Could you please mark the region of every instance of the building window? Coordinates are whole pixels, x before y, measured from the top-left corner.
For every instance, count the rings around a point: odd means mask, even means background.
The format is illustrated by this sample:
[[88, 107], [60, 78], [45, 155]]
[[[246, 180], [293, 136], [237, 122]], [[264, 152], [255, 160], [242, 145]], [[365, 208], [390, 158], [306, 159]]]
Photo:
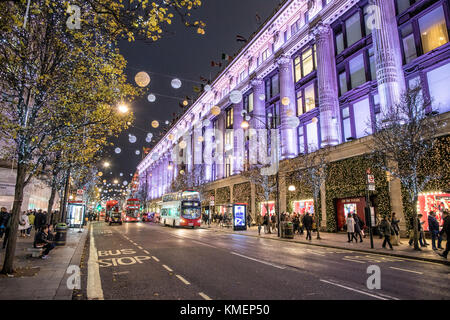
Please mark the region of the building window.
[[363, 54], [360, 54], [350, 60], [349, 63], [349, 67], [351, 88], [353, 89], [366, 82], [366, 78]]
[[397, 14], [400, 14], [406, 11], [411, 5], [411, 0], [398, 0], [396, 1], [397, 7]]
[[344, 42], [343, 33], [341, 32], [337, 34], [335, 38], [337, 54], [339, 54], [343, 51], [345, 47], [344, 46]]
[[342, 109], [342, 113], [343, 129], [343, 135], [344, 141], [348, 141], [352, 136], [351, 122], [350, 113], [350, 108], [348, 107], [346, 107]]
[[339, 74], [340, 93], [342, 95], [344, 95], [348, 90], [347, 79], [346, 72], [344, 71]]
[[262, 61], [268, 60], [266, 59], [269, 57], [270, 53], [269, 54], [269, 49], [265, 49], [267, 50], [263, 51], [262, 56]]
[[420, 32], [423, 49], [424, 54], [449, 42], [449, 40], [447, 28], [443, 8], [444, 7], [440, 6], [418, 19], [418, 21]]
[[305, 153], [305, 143], [304, 126], [302, 125], [301, 124], [298, 128], [298, 136], [299, 152], [301, 153]]
[[247, 113], [251, 113], [253, 111], [254, 105], [254, 97], [253, 93], [251, 93], [245, 96], [244, 97], [244, 110], [248, 111], [247, 112]]
[[299, 31], [301, 22], [301, 19], [298, 19], [291, 27], [291, 36], [293, 36]]
[[276, 74], [266, 80], [265, 85], [266, 83], [266, 101], [268, 101], [273, 98], [277, 96], [279, 93], [279, 76], [280, 75]]
[[443, 113], [449, 111], [450, 111], [450, 91], [448, 88], [450, 81], [450, 63], [446, 64], [428, 72], [426, 74], [433, 110]]
[[400, 33], [402, 41], [403, 47], [403, 54], [405, 62], [406, 63], [408, 63], [416, 58], [417, 58], [417, 50], [416, 46], [415, 41], [412, 24], [410, 23], [403, 27], [400, 31]]
[[315, 70], [317, 62], [316, 59], [316, 50], [315, 45], [305, 50], [298, 56], [294, 58], [294, 64], [295, 82], [297, 82], [301, 79], [309, 74]]
[[362, 38], [361, 27], [360, 17], [360, 13], [358, 12], [345, 21], [346, 31], [347, 43], [347, 47], [349, 47], [355, 43]]
[[229, 129], [233, 128], [233, 110], [234, 108], [232, 107], [226, 110], [226, 128]]
[[368, 98], [367, 98], [353, 104], [353, 108], [356, 138], [360, 138], [372, 134], [372, 125], [370, 107], [370, 103]]
[[444, 12], [444, 8], [443, 5], [439, 5], [427, 13], [416, 16], [400, 27], [400, 33], [403, 52], [404, 63], [409, 63], [419, 56], [427, 53], [448, 43], [449, 42], [448, 25]]
[[297, 93], [297, 115], [299, 116], [312, 110], [317, 107], [317, 104], [315, 82], [312, 82], [305, 86], [300, 89]]
[[306, 125], [307, 139], [307, 152], [314, 152], [318, 150], [319, 148], [319, 140], [318, 131], [319, 125], [318, 127], [318, 122], [312, 122]]
[[277, 103], [273, 105], [266, 109], [266, 120], [268, 125], [270, 129], [276, 129], [280, 126], [281, 122], [279, 110], [279, 104]]

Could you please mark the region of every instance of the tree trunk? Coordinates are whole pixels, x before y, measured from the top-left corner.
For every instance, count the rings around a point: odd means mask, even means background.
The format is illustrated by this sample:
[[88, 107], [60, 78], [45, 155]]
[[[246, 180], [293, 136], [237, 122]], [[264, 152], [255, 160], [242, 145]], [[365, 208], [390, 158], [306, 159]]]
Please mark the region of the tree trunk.
[[60, 221], [61, 223], [65, 223], [66, 207], [67, 199], [69, 190], [70, 178], [70, 168], [67, 170], [65, 188], [63, 198], [60, 209]]
[[319, 240], [321, 239], [320, 234], [320, 222], [319, 211], [317, 210], [318, 206], [317, 207], [318, 201], [319, 201], [318, 196], [314, 196], [314, 209], [316, 220], [317, 235], [317, 239]]
[[10, 221], [10, 228], [3, 267], [1, 273], [6, 274], [12, 274], [14, 271], [13, 265], [15, 254], [16, 245], [18, 228], [19, 220], [23, 199], [25, 183], [26, 167], [21, 161], [21, 159], [19, 156], [18, 162], [15, 189], [14, 202], [11, 214]]
[[[53, 177], [51, 193], [48, 203], [47, 218], [48, 219], [49, 215], [50, 217], [53, 210], [54, 201], [55, 199], [57, 190], [56, 189], [56, 179], [57, 178]], [[46, 222], [49, 223], [49, 221]], [[52, 222], [51, 220], [50, 223]]]
[[419, 235], [418, 230], [417, 211], [417, 196], [414, 197], [413, 206], [413, 217], [414, 239], [414, 249], [419, 251], [421, 250], [419, 246]]

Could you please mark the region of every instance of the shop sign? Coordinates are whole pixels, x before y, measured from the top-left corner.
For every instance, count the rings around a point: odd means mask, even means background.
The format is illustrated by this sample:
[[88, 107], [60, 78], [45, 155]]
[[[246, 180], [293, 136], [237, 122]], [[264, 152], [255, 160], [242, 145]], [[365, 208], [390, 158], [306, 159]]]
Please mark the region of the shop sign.
[[375, 180], [374, 175], [372, 175], [368, 174], [367, 177], [367, 186], [369, 191], [375, 191]]

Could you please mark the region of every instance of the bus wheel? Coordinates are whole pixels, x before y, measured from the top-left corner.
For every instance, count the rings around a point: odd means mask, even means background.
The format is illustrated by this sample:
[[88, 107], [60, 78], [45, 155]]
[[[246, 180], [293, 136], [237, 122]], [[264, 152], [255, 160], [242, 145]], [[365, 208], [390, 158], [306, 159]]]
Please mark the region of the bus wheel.
[[195, 229], [195, 226], [192, 226], [192, 229]]

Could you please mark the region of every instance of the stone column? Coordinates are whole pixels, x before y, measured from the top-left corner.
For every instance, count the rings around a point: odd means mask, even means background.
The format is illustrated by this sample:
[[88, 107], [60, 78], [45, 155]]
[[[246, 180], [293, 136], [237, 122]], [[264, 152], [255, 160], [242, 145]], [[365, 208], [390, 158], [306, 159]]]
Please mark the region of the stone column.
[[323, 231], [326, 231], [327, 229], [327, 220], [326, 201], [326, 186], [325, 182], [321, 185], [320, 189], [320, 193], [321, 209], [321, 227]]
[[[267, 145], [267, 133], [264, 133], [266, 126], [265, 98], [261, 99], [260, 97], [265, 97], [265, 91], [264, 80], [257, 78], [251, 79], [251, 83], [253, 90], [253, 116], [250, 122], [250, 128], [256, 130], [253, 135], [250, 136], [249, 153], [250, 163], [251, 165], [256, 164], [259, 159], [261, 163], [267, 154], [267, 148], [262, 147]], [[249, 131], [252, 132], [253, 130]]]
[[233, 137], [234, 142], [233, 151], [234, 160], [233, 169], [233, 174], [238, 174], [243, 171], [244, 149], [244, 133], [242, 127], [241, 129], [241, 124], [243, 120], [242, 114], [241, 113], [243, 109], [243, 101], [241, 100], [238, 104], [234, 104], [233, 115], [233, 132], [234, 130]]
[[254, 220], [256, 221], [256, 215], [257, 211], [256, 206], [256, 187], [254, 183], [250, 183], [251, 185], [251, 212]]
[[292, 158], [297, 157], [297, 137], [296, 128], [290, 123], [289, 119], [296, 116], [296, 105], [295, 86], [292, 71], [292, 61], [289, 56], [283, 55], [276, 60], [279, 67], [280, 93], [280, 105], [281, 127], [281, 159]]
[[285, 173], [280, 172], [279, 175], [279, 206], [280, 214], [287, 211], [287, 194], [286, 181], [286, 177]]
[[[199, 138], [202, 137], [202, 125], [200, 124], [195, 127], [193, 133], [193, 162], [194, 168], [200, 168], [204, 167], [202, 155], [202, 141], [199, 141]], [[206, 174], [205, 170], [198, 170], [195, 172], [198, 172], [202, 174], [202, 179], [206, 179]]]
[[371, 0], [370, 4], [374, 5], [374, 14], [372, 22], [373, 30], [372, 34], [373, 38], [376, 66], [378, 88], [382, 112], [384, 112], [396, 104], [400, 102], [401, 96], [405, 89], [405, 80], [402, 65], [402, 58], [397, 21], [395, 14], [395, 9], [394, 0]]
[[215, 131], [219, 131], [219, 133], [215, 132], [216, 146], [215, 158], [216, 160], [216, 174], [217, 180], [224, 178], [224, 165], [225, 161], [224, 156], [225, 156], [224, 151], [224, 145], [225, 123], [225, 113], [221, 112], [217, 119], [218, 123], [217, 124], [217, 130]]
[[321, 146], [339, 145], [339, 109], [338, 92], [336, 68], [334, 48], [334, 41], [333, 32], [330, 26], [322, 23], [320, 23], [311, 31], [315, 37], [317, 52], [317, 65], [318, 85], [321, 137]]

